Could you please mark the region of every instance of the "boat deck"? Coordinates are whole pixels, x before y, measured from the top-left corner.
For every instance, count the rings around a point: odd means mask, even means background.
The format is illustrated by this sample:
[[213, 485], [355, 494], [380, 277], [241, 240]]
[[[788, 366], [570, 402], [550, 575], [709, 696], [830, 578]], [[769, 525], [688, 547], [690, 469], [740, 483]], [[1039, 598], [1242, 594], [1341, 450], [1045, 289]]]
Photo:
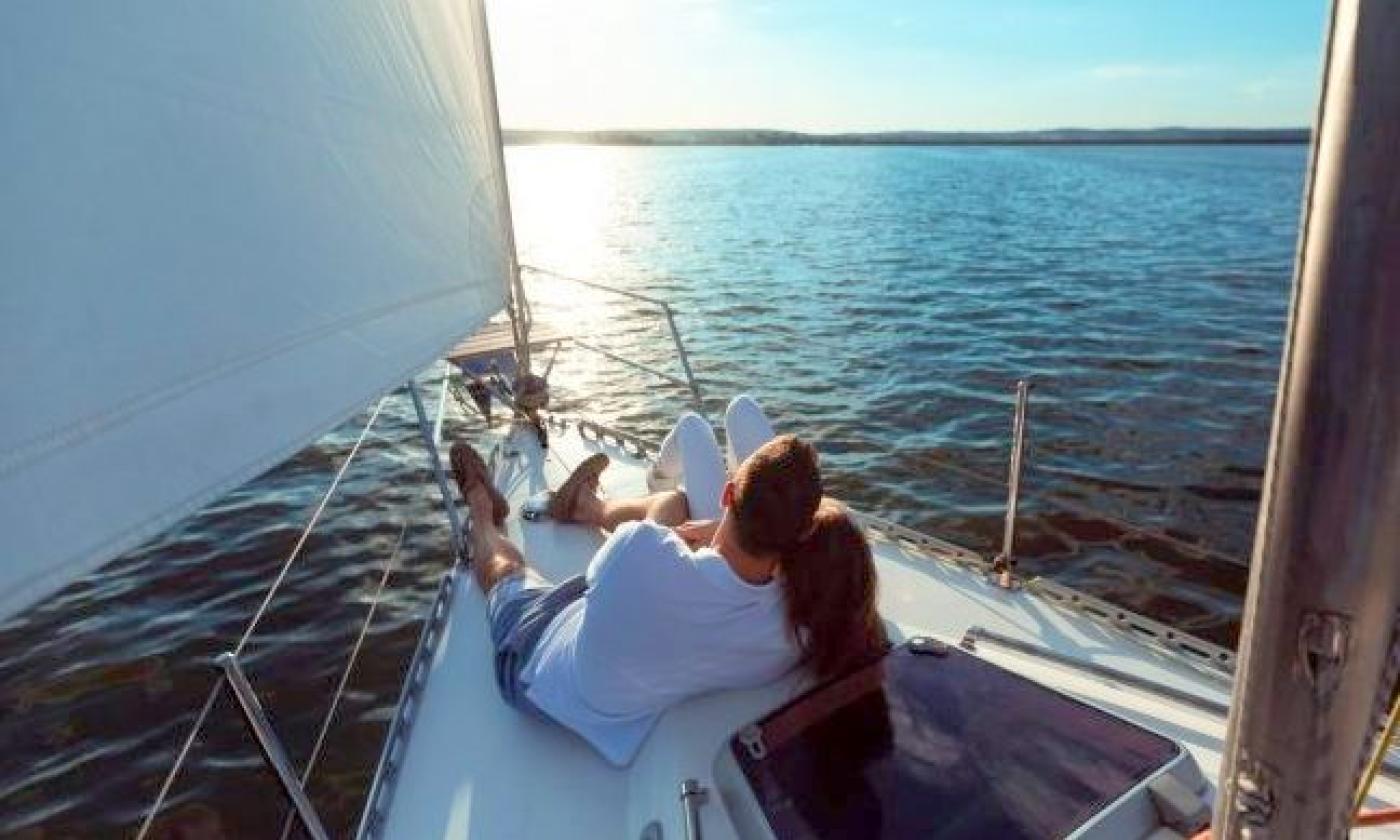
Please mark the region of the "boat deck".
[[[654, 822], [668, 839], [686, 837], [678, 791], [681, 780], [696, 779], [713, 791], [718, 754], [736, 730], [786, 701], [805, 688], [795, 676], [755, 691], [715, 693], [688, 701], [665, 714], [630, 768], [613, 769], [570, 731], [522, 716], [502, 703], [494, 685], [483, 598], [467, 575], [458, 575], [457, 589], [403, 748], [379, 835], [392, 838], [638, 838]], [[1003, 644], [977, 644], [978, 655], [1174, 739], [1189, 751], [1209, 780], [1217, 777], [1225, 732], [1224, 716], [1206, 710], [1229, 702], [1227, 681], [1183, 659], [1150, 649], [1129, 634], [1025, 591], [1003, 591], [974, 569], [931, 556], [908, 545], [875, 536], [882, 611], [895, 639], [928, 634], [956, 643], [973, 626], [1100, 669], [1108, 668], [1170, 687], [1175, 697]], [[593, 451], [606, 451], [614, 461], [601, 480], [604, 492], [615, 497], [644, 493], [644, 462], [620, 448], [585, 437], [571, 426], [553, 432], [550, 449], [542, 452], [532, 432], [518, 426], [510, 434], [472, 442], [489, 455], [497, 483], [518, 511], [525, 498], [562, 481], [573, 466]], [[580, 526], [523, 521], [513, 513], [508, 528], [543, 574], [555, 580], [582, 572], [603, 535]], [[712, 797], [700, 812], [707, 839], [739, 837], [722, 797]], [[1385, 777], [1376, 783], [1374, 805], [1400, 803], [1400, 789]], [[1370, 836], [1400, 836], [1376, 829]]]

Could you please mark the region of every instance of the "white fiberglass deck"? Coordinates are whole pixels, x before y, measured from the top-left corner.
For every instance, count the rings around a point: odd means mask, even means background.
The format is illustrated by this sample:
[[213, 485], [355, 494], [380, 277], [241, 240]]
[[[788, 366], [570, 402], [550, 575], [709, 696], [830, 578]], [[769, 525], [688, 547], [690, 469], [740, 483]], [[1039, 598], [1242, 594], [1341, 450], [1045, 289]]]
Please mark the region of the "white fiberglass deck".
[[[794, 677], [757, 691], [716, 693], [689, 701], [665, 714], [630, 767], [615, 770], [571, 732], [527, 718], [504, 705], [495, 692], [483, 597], [463, 575], [405, 747], [382, 832], [387, 838], [638, 838], [654, 820], [666, 838], [685, 838], [678, 788], [682, 780], [694, 778], [712, 790], [716, 759], [735, 731], [802, 690]], [[1229, 699], [1225, 681], [1141, 644], [1128, 635], [1028, 593], [1003, 591], [969, 568], [933, 558], [874, 535], [880, 577], [881, 609], [895, 639], [931, 634], [956, 643], [974, 625], [1082, 660], [1139, 676], [1224, 704]], [[1009, 648], [982, 643], [978, 655], [1180, 741], [1213, 783], [1219, 770], [1226, 720], [1195, 706]], [[603, 490], [613, 497], [645, 493], [644, 467], [636, 457], [583, 438], [574, 427], [553, 431], [549, 452], [543, 454], [529, 429], [518, 429], [507, 438], [473, 441], [489, 458], [500, 486], [510, 497], [514, 512], [532, 494], [558, 483], [589, 451], [606, 451], [614, 462], [603, 476]], [[513, 512], [508, 526], [532, 562], [553, 580], [582, 572], [602, 536], [583, 527], [523, 522]], [[712, 796], [700, 812], [706, 838], [738, 837], [720, 796]], [[1385, 777], [1377, 782], [1372, 806], [1400, 803], [1400, 787]], [[1367, 836], [1400, 836], [1400, 832], [1371, 830]]]

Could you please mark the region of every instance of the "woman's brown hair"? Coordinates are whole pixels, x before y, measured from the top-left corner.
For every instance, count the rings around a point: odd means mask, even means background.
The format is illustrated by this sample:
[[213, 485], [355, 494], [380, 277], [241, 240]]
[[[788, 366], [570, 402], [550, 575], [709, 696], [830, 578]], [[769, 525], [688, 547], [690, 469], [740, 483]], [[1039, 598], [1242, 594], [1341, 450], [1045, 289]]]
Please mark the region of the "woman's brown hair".
[[876, 577], [871, 550], [861, 530], [842, 506], [824, 496], [816, 449], [790, 434], [772, 439], [748, 458], [735, 473], [732, 510], [740, 544], [750, 551], [777, 554], [789, 627], [801, 652], [798, 665], [808, 667], [819, 680], [835, 676], [881, 655], [888, 643], [876, 607]]
[[802, 653], [798, 664], [807, 666], [819, 680], [835, 677], [872, 660], [883, 653], [889, 644], [877, 608], [877, 579], [871, 548], [859, 526], [841, 505], [825, 497], [813, 518], [812, 530], [801, 542], [781, 555], [780, 568], [789, 625]]

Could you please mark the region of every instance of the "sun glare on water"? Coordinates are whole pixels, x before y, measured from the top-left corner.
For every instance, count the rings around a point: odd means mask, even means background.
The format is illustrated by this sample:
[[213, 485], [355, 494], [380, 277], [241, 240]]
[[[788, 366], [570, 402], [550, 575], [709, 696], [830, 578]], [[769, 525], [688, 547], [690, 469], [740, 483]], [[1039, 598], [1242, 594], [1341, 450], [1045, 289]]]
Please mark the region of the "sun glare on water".
[[593, 279], [609, 258], [603, 234], [616, 210], [613, 166], [608, 149], [570, 145], [512, 147], [508, 153], [509, 181], [517, 241], [522, 261], [567, 274]]
[[[521, 263], [562, 275], [624, 288], [632, 287], [637, 272], [625, 256], [638, 250], [630, 237], [642, 235], [643, 226], [629, 224], [635, 175], [624, 150], [605, 147], [568, 145], [511, 146], [507, 151], [508, 175], [518, 252]], [[618, 331], [620, 311], [629, 301], [607, 292], [526, 270], [524, 274], [527, 292], [537, 321], [547, 322], [577, 337], [626, 353], [625, 348], [607, 338]], [[582, 366], [588, 371], [601, 359], [591, 354], [572, 353], [588, 362]]]

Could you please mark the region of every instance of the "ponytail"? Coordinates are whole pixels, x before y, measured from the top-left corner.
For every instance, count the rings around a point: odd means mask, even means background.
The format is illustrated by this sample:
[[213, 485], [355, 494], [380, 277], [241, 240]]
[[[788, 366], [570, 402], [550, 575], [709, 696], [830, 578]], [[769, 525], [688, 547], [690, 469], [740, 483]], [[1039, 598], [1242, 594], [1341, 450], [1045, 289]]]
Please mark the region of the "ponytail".
[[781, 553], [780, 566], [788, 624], [800, 651], [799, 666], [808, 667], [819, 680], [838, 676], [881, 655], [888, 644], [876, 606], [877, 582], [871, 549], [858, 525], [838, 503], [824, 497], [812, 520], [810, 531], [794, 546]]

